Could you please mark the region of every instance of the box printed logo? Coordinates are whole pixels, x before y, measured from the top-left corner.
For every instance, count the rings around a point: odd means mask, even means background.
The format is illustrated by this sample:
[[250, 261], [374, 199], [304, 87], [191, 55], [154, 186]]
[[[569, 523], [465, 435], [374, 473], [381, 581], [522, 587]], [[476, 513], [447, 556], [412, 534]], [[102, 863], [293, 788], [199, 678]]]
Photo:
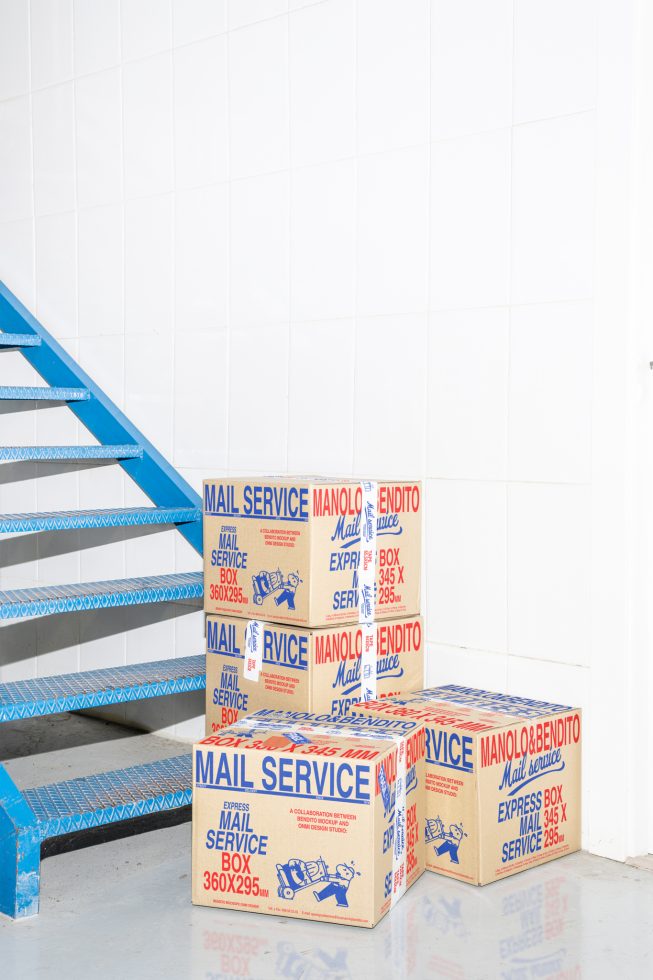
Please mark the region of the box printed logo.
[[436, 853], [440, 857], [448, 853], [451, 864], [459, 864], [459, 848], [462, 840], [469, 835], [464, 831], [462, 822], [449, 824], [449, 829], [445, 831], [445, 826], [439, 814], [435, 819], [426, 820], [425, 840], [427, 844], [432, 844]]
[[295, 593], [301, 581], [298, 572], [291, 572], [286, 577], [279, 568], [275, 572], [262, 571], [252, 576], [253, 602], [257, 605], [262, 605], [266, 598], [273, 595], [276, 606], [280, 606], [285, 603], [290, 611], [295, 611]]
[[[288, 862], [276, 865], [278, 881], [278, 896], [291, 902], [296, 894], [311, 887], [315, 900], [319, 903], [334, 896], [338, 907], [348, 908], [347, 892], [355, 876], [360, 876], [360, 872], [356, 872], [353, 860], [350, 864], [340, 863], [336, 865], [335, 873], [331, 873], [325, 861], [320, 856], [316, 861], [306, 861], [292, 857]], [[318, 890], [317, 885], [325, 885]]]

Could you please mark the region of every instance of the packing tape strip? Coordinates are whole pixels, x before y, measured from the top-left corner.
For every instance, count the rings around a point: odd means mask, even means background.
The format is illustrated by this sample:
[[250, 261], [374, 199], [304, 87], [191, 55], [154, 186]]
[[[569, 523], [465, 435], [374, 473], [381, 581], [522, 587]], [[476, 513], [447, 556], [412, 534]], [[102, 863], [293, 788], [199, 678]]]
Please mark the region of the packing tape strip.
[[248, 680], [258, 682], [262, 664], [263, 638], [263, 629], [264, 625], [261, 621], [255, 620], [249, 620], [245, 630], [244, 678]]
[[365, 702], [376, 700], [377, 694], [377, 660], [376, 637], [376, 625], [372, 623], [363, 623], [361, 627], [361, 700]]
[[[336, 736], [340, 734], [375, 740], [393, 741], [396, 747], [397, 759], [396, 763], [393, 855], [391, 908], [393, 908], [406, 891], [407, 883], [406, 807], [406, 785], [407, 773], [405, 737], [395, 733], [383, 732], [372, 732], [360, 729], [354, 724], [315, 725], [309, 722], [301, 722], [295, 726], [298, 733], [321, 734]], [[232, 728], [246, 727], [278, 730], [288, 739], [298, 744], [296, 733], [288, 733], [288, 720], [257, 718], [247, 716], [238, 721]], [[384, 805], [387, 810], [391, 801], [389, 788], [386, 781], [387, 804], [384, 797]]]
[[359, 560], [359, 601], [358, 605], [359, 623], [370, 623], [374, 621], [375, 603], [376, 556], [377, 522], [377, 504], [378, 494], [377, 483], [373, 481], [363, 481], [361, 485], [362, 495], [360, 525]]

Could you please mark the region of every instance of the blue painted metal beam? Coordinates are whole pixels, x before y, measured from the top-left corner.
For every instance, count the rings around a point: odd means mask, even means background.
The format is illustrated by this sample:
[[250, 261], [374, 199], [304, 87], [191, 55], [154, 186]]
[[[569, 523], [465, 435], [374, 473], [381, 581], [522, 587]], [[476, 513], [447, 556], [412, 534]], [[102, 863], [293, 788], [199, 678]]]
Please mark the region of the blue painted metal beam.
[[85, 710], [116, 704], [205, 689], [206, 682], [205, 655], [102, 669], [0, 684], [0, 723], [70, 711]]
[[0, 386], [0, 400], [32, 400], [61, 402], [62, 401], [81, 401], [90, 399], [90, 393], [87, 389], [45, 386]]
[[21, 794], [4, 768], [0, 765], [0, 911], [15, 918], [38, 914], [40, 875], [40, 845], [47, 839], [154, 813], [171, 810], [190, 805], [192, 798], [192, 762], [190, 753], [150, 763], [25, 790]]
[[202, 510], [192, 508], [136, 507], [125, 508], [29, 513], [0, 514], [0, 534], [15, 534], [28, 532], [59, 531], [113, 527], [169, 525], [202, 520]]
[[32, 333], [22, 333], [18, 331], [5, 332], [4, 329], [0, 334], [0, 348], [11, 348], [41, 346], [41, 337], [36, 336]]
[[14, 590], [0, 591], [0, 620], [4, 620], [82, 611], [92, 609], [112, 608], [162, 602], [198, 599], [203, 596], [203, 572], [193, 572], [65, 585], [36, 587]]
[[[23, 348], [22, 353], [49, 385], [87, 388], [92, 396], [88, 401], [71, 402], [69, 407], [100, 442], [107, 444], [133, 443], [143, 446], [143, 454], [140, 458], [122, 460], [120, 464], [156, 505], [201, 507], [201, 498], [170, 464], [80, 367], [64, 349], [28, 311], [4, 284], [0, 283], [0, 324], [6, 334], [33, 334], [41, 339], [40, 346]], [[179, 526], [180, 533], [185, 536], [198, 553], [202, 555], [202, 529], [200, 524], [189, 523]]]
[[62, 461], [126, 459], [140, 458], [144, 452], [139, 445], [119, 445], [73, 446], [24, 446], [0, 447], [0, 461], [32, 461], [49, 462]]

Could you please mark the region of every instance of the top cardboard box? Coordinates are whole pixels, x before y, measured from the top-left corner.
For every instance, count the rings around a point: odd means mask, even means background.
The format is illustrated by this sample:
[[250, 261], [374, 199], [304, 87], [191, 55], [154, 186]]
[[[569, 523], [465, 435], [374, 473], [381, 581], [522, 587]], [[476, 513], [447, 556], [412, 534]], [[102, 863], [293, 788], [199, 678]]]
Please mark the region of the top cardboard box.
[[240, 478], [204, 481], [204, 607], [206, 612], [312, 627], [362, 622], [417, 615], [420, 602], [422, 488], [420, 482], [335, 480], [313, 477]]

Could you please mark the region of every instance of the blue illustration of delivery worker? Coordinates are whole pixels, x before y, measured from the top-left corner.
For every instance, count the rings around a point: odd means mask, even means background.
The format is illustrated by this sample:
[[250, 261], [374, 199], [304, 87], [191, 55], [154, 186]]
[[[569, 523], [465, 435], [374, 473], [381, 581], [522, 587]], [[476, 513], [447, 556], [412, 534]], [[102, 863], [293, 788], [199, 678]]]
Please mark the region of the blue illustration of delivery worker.
[[326, 886], [320, 891], [314, 890], [313, 893], [317, 901], [321, 902], [334, 895], [337, 907], [348, 907], [347, 892], [355, 873], [353, 868], [347, 864], [341, 863], [336, 866], [336, 873], [327, 875], [325, 879], [327, 882]]
[[449, 831], [446, 831], [442, 820], [439, 816], [433, 821], [427, 821], [426, 841], [433, 844], [436, 853], [439, 857], [448, 853], [451, 863], [459, 864], [459, 860], [458, 853], [460, 844], [463, 838], [468, 835], [464, 833], [462, 824], [449, 824]]

